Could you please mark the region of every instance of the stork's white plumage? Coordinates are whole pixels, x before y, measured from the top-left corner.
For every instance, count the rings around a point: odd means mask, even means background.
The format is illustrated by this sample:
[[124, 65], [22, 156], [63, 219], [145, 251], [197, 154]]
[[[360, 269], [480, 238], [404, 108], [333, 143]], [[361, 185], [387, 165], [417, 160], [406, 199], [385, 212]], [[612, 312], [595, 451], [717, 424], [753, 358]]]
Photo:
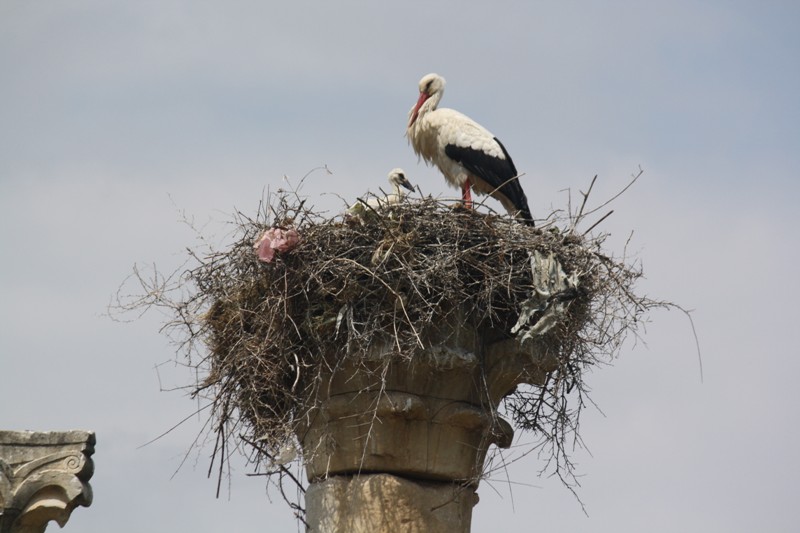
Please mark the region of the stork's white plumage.
[[486, 129], [468, 117], [457, 111], [445, 108], [437, 109], [444, 92], [445, 79], [437, 74], [428, 74], [422, 78], [419, 84], [419, 99], [410, 112], [406, 135], [416, 154], [428, 163], [438, 167], [450, 185], [461, 189], [463, 199], [467, 207], [472, 207], [471, 189], [480, 194], [489, 194], [500, 201], [509, 214], [531, 224], [533, 220], [512, 159], [500, 141]]
[[402, 187], [410, 191], [415, 190], [406, 177], [402, 168], [396, 168], [388, 173], [388, 180], [392, 188], [392, 193], [386, 195], [381, 197], [372, 197], [367, 199], [366, 202], [360, 200], [355, 203], [347, 210], [350, 215], [363, 216], [367, 210], [366, 205], [374, 210], [385, 206], [397, 204], [403, 200], [405, 193], [401, 188]]

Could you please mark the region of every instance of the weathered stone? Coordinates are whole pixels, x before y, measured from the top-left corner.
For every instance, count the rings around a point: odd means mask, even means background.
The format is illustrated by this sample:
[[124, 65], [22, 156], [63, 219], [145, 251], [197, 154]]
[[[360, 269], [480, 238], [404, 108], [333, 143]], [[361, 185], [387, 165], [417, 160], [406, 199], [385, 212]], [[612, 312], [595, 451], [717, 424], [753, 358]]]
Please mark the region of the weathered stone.
[[386, 474], [351, 476], [336, 476], [311, 485], [306, 494], [307, 519], [310, 533], [466, 533], [470, 531], [472, 509], [479, 499], [473, 488], [457, 484], [414, 481]]
[[0, 533], [43, 533], [49, 521], [54, 520], [63, 528], [76, 506], [90, 506], [92, 499], [92, 491], [88, 482], [93, 473], [93, 463], [90, 456], [94, 453], [95, 437], [94, 432], [80, 431], [54, 432], [0, 431]]
[[307, 417], [297, 425], [297, 435], [302, 444], [307, 477], [312, 482], [332, 475], [383, 472], [416, 479], [445, 480], [477, 484], [483, 472], [483, 464], [491, 444], [508, 448], [513, 437], [512, 427], [496, 413], [501, 399], [520, 383], [540, 383], [557, 362], [532, 341], [522, 348], [514, 339], [502, 340], [485, 346], [474, 332], [464, 328], [462, 332], [441, 339], [442, 344], [436, 344], [411, 358], [391, 356], [392, 345], [377, 346], [368, 354], [341, 359], [321, 372], [321, 384]]
[[309, 531], [324, 533], [421, 532], [469, 533], [473, 505], [477, 502], [476, 488], [484, 472], [484, 461], [491, 445], [510, 447], [514, 429], [496, 413], [500, 401], [520, 383], [542, 384], [548, 372], [557, 367], [557, 361], [544, 346], [532, 340], [523, 344], [489, 327], [471, 329], [461, 313], [451, 313], [447, 319], [422, 335], [425, 348], [411, 357], [397, 356], [391, 343], [373, 345], [369, 352], [331, 360], [320, 369], [319, 388], [310, 400], [308, 413], [296, 428], [310, 485], [305, 497]]

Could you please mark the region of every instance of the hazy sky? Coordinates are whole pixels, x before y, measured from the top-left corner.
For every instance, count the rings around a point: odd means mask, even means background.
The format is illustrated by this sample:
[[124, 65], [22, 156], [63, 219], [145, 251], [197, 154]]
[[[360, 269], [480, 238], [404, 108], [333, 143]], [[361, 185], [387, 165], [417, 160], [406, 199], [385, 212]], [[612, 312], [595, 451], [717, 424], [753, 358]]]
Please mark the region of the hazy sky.
[[566, 205], [566, 189], [584, 189], [597, 173], [596, 204], [617, 192], [641, 164], [645, 175], [614, 205], [615, 213], [600, 226], [612, 235], [606, 246], [620, 254], [628, 235], [647, 276], [638, 291], [692, 308], [702, 347], [705, 381], [701, 383], [690, 325], [680, 313], [656, 312], [641, 343], [628, 345], [614, 365], [595, 369], [587, 379], [599, 408], [585, 411], [580, 430], [589, 450], [575, 451], [588, 518], [572, 495], [554, 480], [537, 478], [541, 463], [529, 456], [480, 486], [472, 531], [624, 532], [796, 531], [800, 405], [794, 394], [800, 361], [793, 329], [797, 324], [800, 145], [800, 5], [795, 2], [678, 1], [540, 2], [341, 2], [2, 0], [0, 4], [0, 427], [6, 429], [90, 429], [98, 432], [93, 506], [75, 511], [67, 528], [80, 533], [166, 531], [297, 531], [296, 523], [276, 492], [239, 466], [219, 501], [205, 476], [211, 447], [202, 448], [172, 477], [203, 422], [196, 417], [155, 443], [139, 448], [191, 413], [197, 406], [182, 393], [159, 391], [190, 382], [192, 375], [170, 363], [174, 350], [158, 330], [165, 317], [153, 314], [127, 324], [103, 316], [111, 297], [136, 263], [168, 270], [181, 264], [197, 237], [180, 220], [185, 214], [215, 242], [224, 243], [233, 210], [254, 213], [263, 194], [326, 164], [333, 173], [312, 172], [303, 188], [318, 208], [338, 212], [343, 202], [384, 184], [387, 171], [399, 165], [425, 193], [453, 195], [437, 171], [419, 164], [403, 136], [408, 110], [415, 103], [419, 77], [434, 70], [448, 79], [443, 105], [466, 112], [500, 137], [514, 158], [535, 216]]

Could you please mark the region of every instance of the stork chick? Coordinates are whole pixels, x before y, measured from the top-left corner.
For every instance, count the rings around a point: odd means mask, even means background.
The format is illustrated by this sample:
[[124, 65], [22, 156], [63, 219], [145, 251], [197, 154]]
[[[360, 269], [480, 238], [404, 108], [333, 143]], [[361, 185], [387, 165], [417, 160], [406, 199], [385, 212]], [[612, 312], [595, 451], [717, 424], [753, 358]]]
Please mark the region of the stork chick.
[[398, 204], [402, 201], [406, 194], [401, 188], [402, 187], [410, 191], [415, 190], [406, 177], [404, 171], [400, 168], [394, 168], [388, 175], [388, 180], [392, 188], [392, 193], [382, 197], [373, 197], [366, 199], [366, 201], [360, 199], [349, 208], [347, 212], [348, 215], [362, 217], [372, 210], [376, 210], [386, 206]]
[[472, 207], [472, 188], [478, 194], [488, 194], [500, 201], [509, 214], [529, 224], [534, 225], [525, 194], [518, 180], [518, 173], [510, 156], [501, 142], [485, 128], [460, 112], [445, 108], [437, 109], [445, 89], [445, 78], [433, 73], [425, 76], [419, 81], [419, 97], [417, 103], [410, 111], [406, 135], [416, 154], [428, 164], [438, 166], [449, 185], [461, 189], [463, 202], [468, 209]]

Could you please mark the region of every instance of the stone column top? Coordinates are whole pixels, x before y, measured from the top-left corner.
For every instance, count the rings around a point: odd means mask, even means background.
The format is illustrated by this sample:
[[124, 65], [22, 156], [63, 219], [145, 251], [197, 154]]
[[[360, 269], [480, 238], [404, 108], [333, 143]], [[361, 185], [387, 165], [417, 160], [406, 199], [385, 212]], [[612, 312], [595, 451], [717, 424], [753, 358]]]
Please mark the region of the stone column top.
[[94, 432], [78, 430], [59, 432], [15, 431], [0, 430], [0, 533], [42, 533], [51, 519], [64, 527], [74, 507], [91, 505], [92, 491], [88, 482], [93, 473], [94, 467], [91, 458], [96, 440]]

